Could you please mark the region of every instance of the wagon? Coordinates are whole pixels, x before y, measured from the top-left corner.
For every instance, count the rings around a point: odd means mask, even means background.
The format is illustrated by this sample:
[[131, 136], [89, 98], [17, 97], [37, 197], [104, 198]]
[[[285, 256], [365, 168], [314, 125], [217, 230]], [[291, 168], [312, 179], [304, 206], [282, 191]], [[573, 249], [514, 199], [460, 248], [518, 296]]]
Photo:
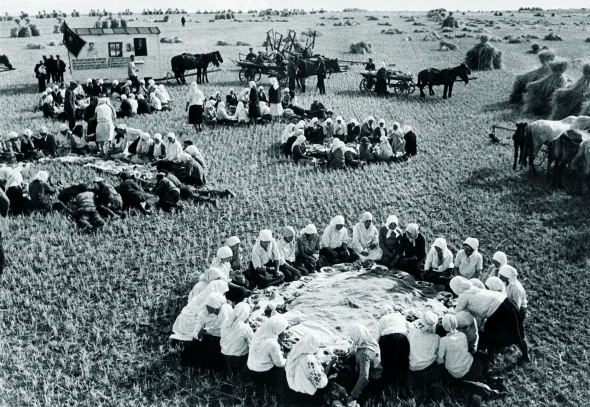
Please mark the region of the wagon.
[[276, 77], [280, 85], [284, 87], [288, 85], [288, 79], [286, 66], [280, 66], [272, 64], [266, 64], [260, 65], [244, 60], [233, 61], [241, 68], [238, 74], [239, 80], [243, 83], [247, 83], [250, 81], [258, 82], [263, 74], [272, 77]]
[[[400, 95], [407, 96], [414, 92], [417, 85], [414, 82], [411, 74], [400, 71], [388, 71], [387, 76], [387, 84], [388, 88], [392, 88], [393, 92], [396, 96]], [[374, 91], [377, 76], [376, 72], [370, 71], [365, 72], [361, 72], [362, 79], [361, 80], [359, 86], [361, 92]]]

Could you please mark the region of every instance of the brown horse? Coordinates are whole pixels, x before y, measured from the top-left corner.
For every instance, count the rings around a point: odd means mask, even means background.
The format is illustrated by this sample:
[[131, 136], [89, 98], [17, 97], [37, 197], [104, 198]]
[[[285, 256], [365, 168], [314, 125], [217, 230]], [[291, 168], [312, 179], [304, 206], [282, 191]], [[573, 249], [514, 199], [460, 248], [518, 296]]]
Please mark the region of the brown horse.
[[208, 65], [212, 63], [214, 66], [219, 67], [220, 63], [223, 63], [223, 59], [219, 51], [213, 51], [215, 52], [204, 54], [191, 54], [185, 53], [175, 56], [171, 60], [172, 71], [173, 71], [178, 84], [186, 84], [185, 71], [196, 69], [197, 71], [197, 83], [202, 83], [207, 82], [208, 84], [207, 70]]
[[[517, 162], [522, 161], [522, 157], [523, 155], [526, 135], [526, 131], [528, 123], [526, 122], [522, 122], [520, 123], [515, 123], [517, 128], [515, 132], [512, 137], [514, 145], [514, 155], [513, 170], [516, 170]], [[518, 156], [520, 151], [520, 157]]]
[[469, 75], [471, 74], [471, 70], [463, 63], [455, 68], [451, 68], [440, 70], [432, 68], [421, 71], [418, 75], [418, 79], [417, 84], [420, 89], [420, 96], [425, 99], [424, 87], [428, 86], [430, 96], [434, 96], [433, 86], [437, 86], [444, 85], [443, 99], [447, 99], [447, 92], [448, 94], [448, 98], [451, 98], [453, 86], [457, 78], [460, 78], [467, 85], [469, 82]]

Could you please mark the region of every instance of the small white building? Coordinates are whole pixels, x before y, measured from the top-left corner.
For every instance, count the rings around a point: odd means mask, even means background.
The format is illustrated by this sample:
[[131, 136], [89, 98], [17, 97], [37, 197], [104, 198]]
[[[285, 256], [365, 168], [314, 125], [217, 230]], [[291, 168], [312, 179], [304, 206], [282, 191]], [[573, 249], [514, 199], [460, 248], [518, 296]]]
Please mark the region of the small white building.
[[135, 55], [136, 68], [140, 71], [136, 74], [140, 78], [159, 78], [163, 77], [162, 73], [159, 35], [160, 31], [158, 27], [127, 27], [123, 28], [72, 28], [86, 43], [77, 56], [68, 51], [70, 72], [73, 79], [82, 82], [89, 78], [94, 79], [116, 79], [120, 81], [128, 78], [128, 65], [131, 55]]

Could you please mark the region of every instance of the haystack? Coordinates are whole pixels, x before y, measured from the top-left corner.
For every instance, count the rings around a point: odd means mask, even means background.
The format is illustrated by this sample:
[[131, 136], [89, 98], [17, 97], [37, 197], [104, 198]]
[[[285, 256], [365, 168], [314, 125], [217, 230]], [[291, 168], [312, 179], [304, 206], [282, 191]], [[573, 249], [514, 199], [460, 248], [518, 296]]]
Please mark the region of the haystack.
[[449, 15], [443, 20], [442, 25], [443, 29], [444, 27], [455, 28], [459, 28], [459, 24], [455, 17], [454, 18], [453, 12], [449, 12]]
[[476, 45], [466, 53], [465, 63], [471, 70], [487, 70], [502, 69], [502, 52], [488, 43], [489, 37], [485, 34], [480, 37], [480, 43]]
[[551, 41], [562, 41], [562, 39], [561, 37], [557, 35], [552, 32], [550, 33], [544, 37], [544, 40]]
[[581, 112], [584, 104], [588, 97], [590, 86], [590, 64], [585, 64], [583, 67], [583, 75], [576, 83], [561, 89], [556, 90], [552, 95], [551, 104], [551, 120], [560, 120], [569, 116], [578, 116]]
[[441, 49], [444, 47], [448, 48], [448, 50], [455, 51], [458, 49], [457, 45], [451, 42], [443, 40], [442, 39], [439, 43]]
[[523, 96], [524, 102], [524, 112], [539, 115], [546, 115], [550, 113], [551, 109], [551, 99], [554, 92], [566, 84], [567, 78], [564, 74], [568, 66], [568, 61], [555, 61], [548, 64], [552, 72], [547, 76], [539, 80], [528, 84]]
[[352, 54], [359, 54], [372, 53], [372, 49], [371, 44], [365, 41], [361, 41], [357, 43], [351, 43], [349, 48], [349, 52]]
[[230, 46], [231, 44], [229, 42], [222, 40], [218, 40], [216, 44], [218, 46]]
[[526, 89], [527, 84], [541, 79], [550, 74], [551, 70], [547, 64], [555, 59], [555, 54], [551, 51], [544, 51], [538, 54], [539, 59], [542, 65], [538, 68], [532, 71], [523, 74], [517, 75], [513, 85], [513, 89], [509, 99], [511, 103], [522, 103], [522, 96]]

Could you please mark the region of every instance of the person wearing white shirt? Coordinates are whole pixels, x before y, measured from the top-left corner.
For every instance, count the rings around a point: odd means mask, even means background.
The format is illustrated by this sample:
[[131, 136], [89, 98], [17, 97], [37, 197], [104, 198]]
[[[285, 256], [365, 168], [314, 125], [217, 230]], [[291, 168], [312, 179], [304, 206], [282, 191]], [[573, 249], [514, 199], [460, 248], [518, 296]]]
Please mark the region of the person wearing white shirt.
[[324, 231], [321, 240], [320, 255], [324, 257], [329, 264], [347, 263], [351, 263], [358, 259], [356, 253], [350, 251], [348, 245], [350, 243], [350, 239], [348, 230], [345, 226], [345, 220], [343, 216], [339, 215], [334, 217]]
[[230, 369], [242, 369], [246, 365], [248, 357], [250, 343], [255, 333], [247, 322], [250, 315], [250, 304], [243, 302], [238, 303], [229, 317], [221, 326], [221, 352], [225, 357], [227, 363]]

